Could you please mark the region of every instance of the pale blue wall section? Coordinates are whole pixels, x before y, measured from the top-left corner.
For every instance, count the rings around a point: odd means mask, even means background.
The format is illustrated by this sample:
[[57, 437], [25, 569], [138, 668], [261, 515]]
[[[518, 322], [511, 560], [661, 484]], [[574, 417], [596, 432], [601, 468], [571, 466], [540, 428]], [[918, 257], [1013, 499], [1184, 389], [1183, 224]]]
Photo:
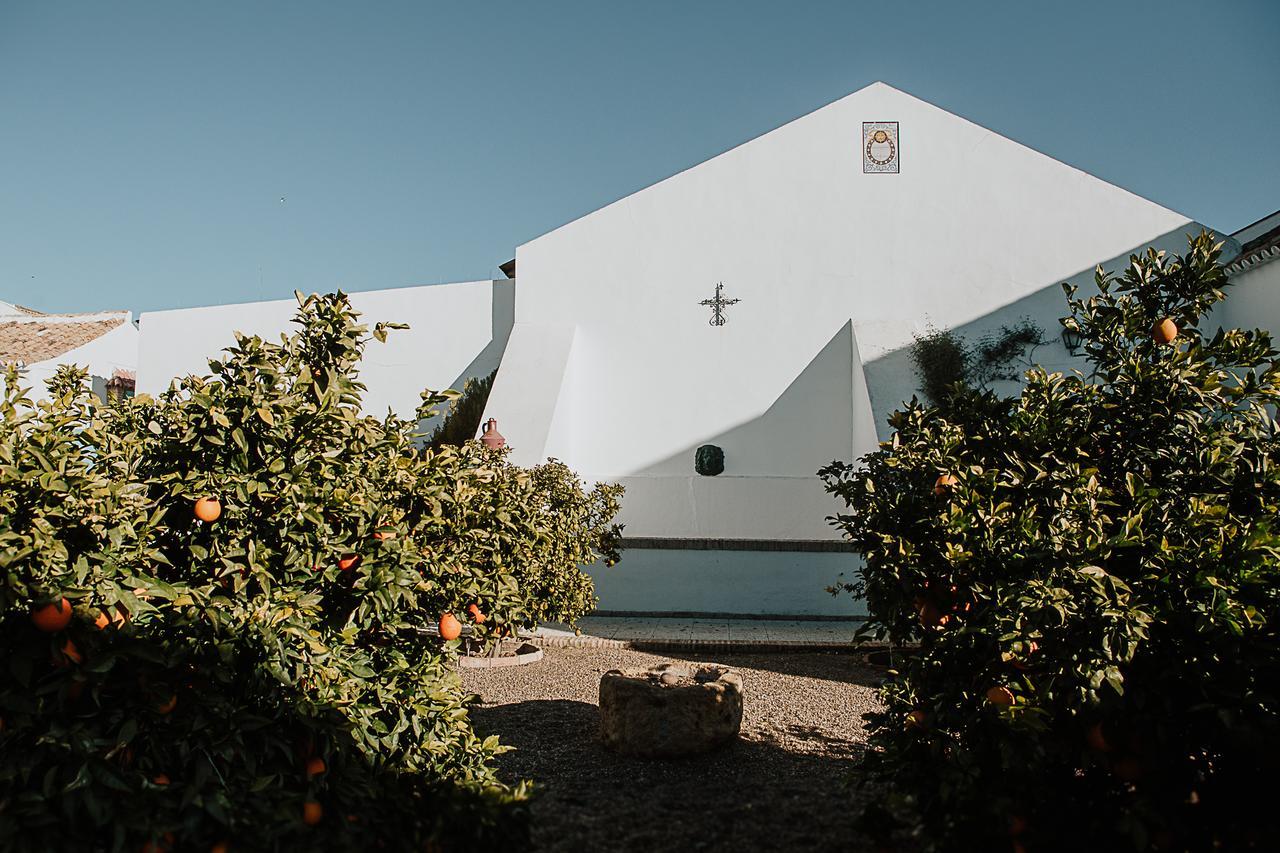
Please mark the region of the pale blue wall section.
[[624, 549], [622, 562], [612, 568], [598, 564], [587, 569], [595, 582], [600, 610], [617, 611], [727, 613], [749, 615], [774, 614], [826, 616], [866, 616], [865, 604], [846, 595], [832, 596], [824, 590], [838, 581], [840, 573], [851, 579], [861, 559], [852, 553], [751, 551]]

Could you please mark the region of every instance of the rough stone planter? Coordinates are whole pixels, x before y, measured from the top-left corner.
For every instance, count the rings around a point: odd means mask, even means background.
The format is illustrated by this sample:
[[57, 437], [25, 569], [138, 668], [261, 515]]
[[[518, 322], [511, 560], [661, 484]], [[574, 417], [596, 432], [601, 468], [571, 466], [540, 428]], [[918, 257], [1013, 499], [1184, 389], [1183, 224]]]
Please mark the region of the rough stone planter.
[[743, 704], [743, 682], [741, 676], [722, 665], [703, 663], [677, 664], [669, 663], [647, 670], [612, 670], [602, 675], [600, 687], [601, 736], [605, 747], [626, 755], [667, 758], [704, 753], [736, 740], [740, 730]]
[[496, 654], [484, 654], [475, 649], [475, 654], [460, 654], [457, 659], [459, 667], [472, 668], [495, 668], [517, 666], [537, 662], [543, 658], [543, 651], [538, 647], [523, 641], [504, 641], [497, 647]]

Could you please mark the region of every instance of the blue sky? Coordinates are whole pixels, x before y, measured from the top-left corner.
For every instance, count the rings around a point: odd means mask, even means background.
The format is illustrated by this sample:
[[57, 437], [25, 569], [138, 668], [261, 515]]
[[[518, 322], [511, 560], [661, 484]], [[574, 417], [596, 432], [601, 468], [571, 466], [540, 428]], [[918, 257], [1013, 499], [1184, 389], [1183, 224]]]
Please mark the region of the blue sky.
[[644, 2], [300, 3], [0, 2], [0, 298], [49, 311], [146, 310], [287, 296], [295, 288], [356, 290], [494, 277], [519, 243], [880, 79], [1215, 227], [1231, 231], [1280, 207], [1280, 4], [1270, 0], [1034, 3], [790, 2]]

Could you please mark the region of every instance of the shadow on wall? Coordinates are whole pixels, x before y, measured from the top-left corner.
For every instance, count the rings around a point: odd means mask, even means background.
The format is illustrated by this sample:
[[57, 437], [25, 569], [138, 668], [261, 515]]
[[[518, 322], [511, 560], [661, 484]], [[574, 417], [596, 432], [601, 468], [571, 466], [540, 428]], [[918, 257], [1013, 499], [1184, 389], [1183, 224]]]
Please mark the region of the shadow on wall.
[[[725, 450], [725, 476], [768, 477], [813, 477], [818, 469], [833, 460], [850, 461], [876, 449], [878, 442], [889, 438], [888, 417], [913, 396], [921, 396], [921, 382], [908, 345], [866, 361], [859, 351], [853, 320], [844, 324], [763, 413], [724, 431], [701, 439], [626, 476], [694, 477], [694, 455], [698, 446], [711, 443]], [[1021, 366], [1027, 370], [1035, 363], [1051, 371], [1089, 370], [1084, 356], [1073, 356], [1062, 343], [1060, 319], [1069, 313], [1060, 278], [1024, 297], [958, 326], [925, 312], [919, 334], [932, 327], [952, 329], [971, 342], [1027, 317], [1044, 329], [1045, 345], [1036, 348]], [[1101, 264], [1106, 269], [1123, 269], [1131, 255], [1152, 246], [1179, 254], [1186, 249], [1186, 234], [1199, 232], [1199, 225], [1177, 229]], [[1064, 279], [1086, 297], [1096, 292], [1093, 266]], [[998, 393], [1017, 394], [1021, 381], [999, 381], [993, 387]]]
[[[1022, 366], [1024, 370], [1038, 365], [1051, 372], [1067, 372], [1077, 370], [1088, 375], [1092, 369], [1083, 355], [1072, 356], [1062, 341], [1060, 320], [1070, 312], [1061, 285], [1062, 281], [1078, 287], [1077, 298], [1086, 298], [1097, 293], [1094, 281], [1095, 267], [1089, 267], [1063, 280], [1055, 281], [1024, 297], [974, 320], [957, 325], [948, 324], [945, 317], [930, 316], [926, 310], [925, 318], [936, 328], [950, 328], [971, 343], [1023, 318], [1029, 318], [1044, 329], [1045, 345], [1034, 349]], [[865, 362], [864, 366], [873, 415], [881, 440], [888, 440], [892, 435], [887, 418], [913, 396], [923, 397], [920, 378], [912, 359], [911, 347], [907, 346]], [[1131, 255], [1145, 251], [1150, 245], [1174, 254], [1186, 252], [1188, 234], [1197, 234], [1202, 226], [1192, 223], [1101, 263], [1105, 270], [1123, 270]], [[1019, 381], [996, 381], [992, 389], [1007, 396], [1017, 394], [1023, 382]]]
[[[468, 380], [484, 378], [499, 367], [514, 324], [515, 314], [515, 294], [514, 281], [497, 281], [491, 282], [491, 338], [485, 346], [447, 387], [461, 391]], [[439, 409], [436, 414], [419, 422], [418, 431], [428, 437], [444, 421], [445, 409]]]
[[730, 429], [698, 441], [635, 472], [639, 476], [687, 477], [693, 475], [695, 449], [707, 443], [724, 449], [726, 476], [777, 477], [813, 477], [818, 469], [832, 460], [875, 449], [870, 421], [860, 425], [859, 416], [866, 406], [866, 393], [861, 382], [853, 323], [848, 320], [829, 340], [763, 413]]

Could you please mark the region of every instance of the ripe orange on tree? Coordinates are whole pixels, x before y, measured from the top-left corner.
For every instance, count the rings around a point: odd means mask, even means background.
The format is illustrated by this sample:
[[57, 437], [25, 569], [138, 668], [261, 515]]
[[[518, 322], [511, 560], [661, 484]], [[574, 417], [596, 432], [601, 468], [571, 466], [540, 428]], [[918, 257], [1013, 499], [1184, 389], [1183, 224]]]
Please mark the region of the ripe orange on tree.
[[83, 657], [78, 648], [72, 640], [68, 637], [63, 644], [60, 650], [65, 659], [80, 665], [83, 661]]
[[934, 491], [935, 495], [942, 495], [948, 492], [958, 484], [958, 478], [951, 474], [942, 474], [937, 477], [934, 486]]
[[317, 756], [309, 759], [306, 764], [305, 768], [305, 772], [308, 779], [322, 774], [326, 772], [327, 768], [326, 764], [323, 759]]
[[142, 853], [169, 853], [176, 838], [172, 832], [165, 832], [159, 841], [149, 841], [145, 843], [141, 849]]
[[1152, 336], [1157, 344], [1165, 345], [1173, 342], [1179, 331], [1176, 322], [1171, 318], [1165, 318], [1156, 322], [1152, 329]]
[[926, 716], [923, 710], [919, 709], [913, 709], [907, 716], [905, 724], [907, 729], [923, 729], [925, 726]]
[[993, 686], [986, 691], [986, 699], [988, 703], [998, 706], [1007, 707], [1014, 704], [1014, 695], [1007, 687], [1001, 686]]
[[473, 619], [478, 624], [483, 624], [487, 621], [487, 617], [485, 615], [479, 608], [478, 604], [473, 603], [468, 606], [467, 610]]
[[344, 553], [338, 561], [338, 566], [340, 570], [347, 571], [352, 569], [359, 565], [361, 561], [360, 555], [352, 553]]
[[203, 497], [196, 500], [194, 506], [194, 515], [201, 521], [207, 523], [211, 523], [217, 520], [220, 516], [222, 512], [222, 507], [220, 502], [217, 498], [209, 497]]
[[310, 826], [314, 826], [320, 823], [323, 818], [323, 807], [319, 802], [308, 800], [303, 804], [303, 819], [304, 823]]
[[1086, 741], [1090, 749], [1099, 752], [1109, 752], [1111, 747], [1104, 734], [1102, 723], [1098, 722], [1093, 725], [1086, 733]]
[[446, 613], [441, 616], [438, 627], [440, 635], [444, 640], [449, 641], [457, 639], [461, 634], [461, 623], [450, 613]]
[[166, 701], [156, 706], [157, 712], [162, 715], [167, 715], [173, 711], [178, 701], [178, 698], [176, 694], [172, 694]]
[[943, 614], [937, 605], [931, 601], [918, 597], [916, 605], [917, 613], [921, 625], [927, 628], [932, 628], [943, 624]]
[[104, 630], [111, 625], [112, 619], [107, 615], [106, 611], [100, 610], [94, 620], [94, 626], [100, 630]]
[[32, 621], [38, 629], [47, 633], [52, 633], [63, 630], [70, 622], [72, 615], [72, 609], [70, 604], [65, 597], [33, 610], [31, 616]]
[[159, 786], [166, 786], [171, 784], [171, 779], [167, 774], [161, 773], [153, 777], [152, 782]]

